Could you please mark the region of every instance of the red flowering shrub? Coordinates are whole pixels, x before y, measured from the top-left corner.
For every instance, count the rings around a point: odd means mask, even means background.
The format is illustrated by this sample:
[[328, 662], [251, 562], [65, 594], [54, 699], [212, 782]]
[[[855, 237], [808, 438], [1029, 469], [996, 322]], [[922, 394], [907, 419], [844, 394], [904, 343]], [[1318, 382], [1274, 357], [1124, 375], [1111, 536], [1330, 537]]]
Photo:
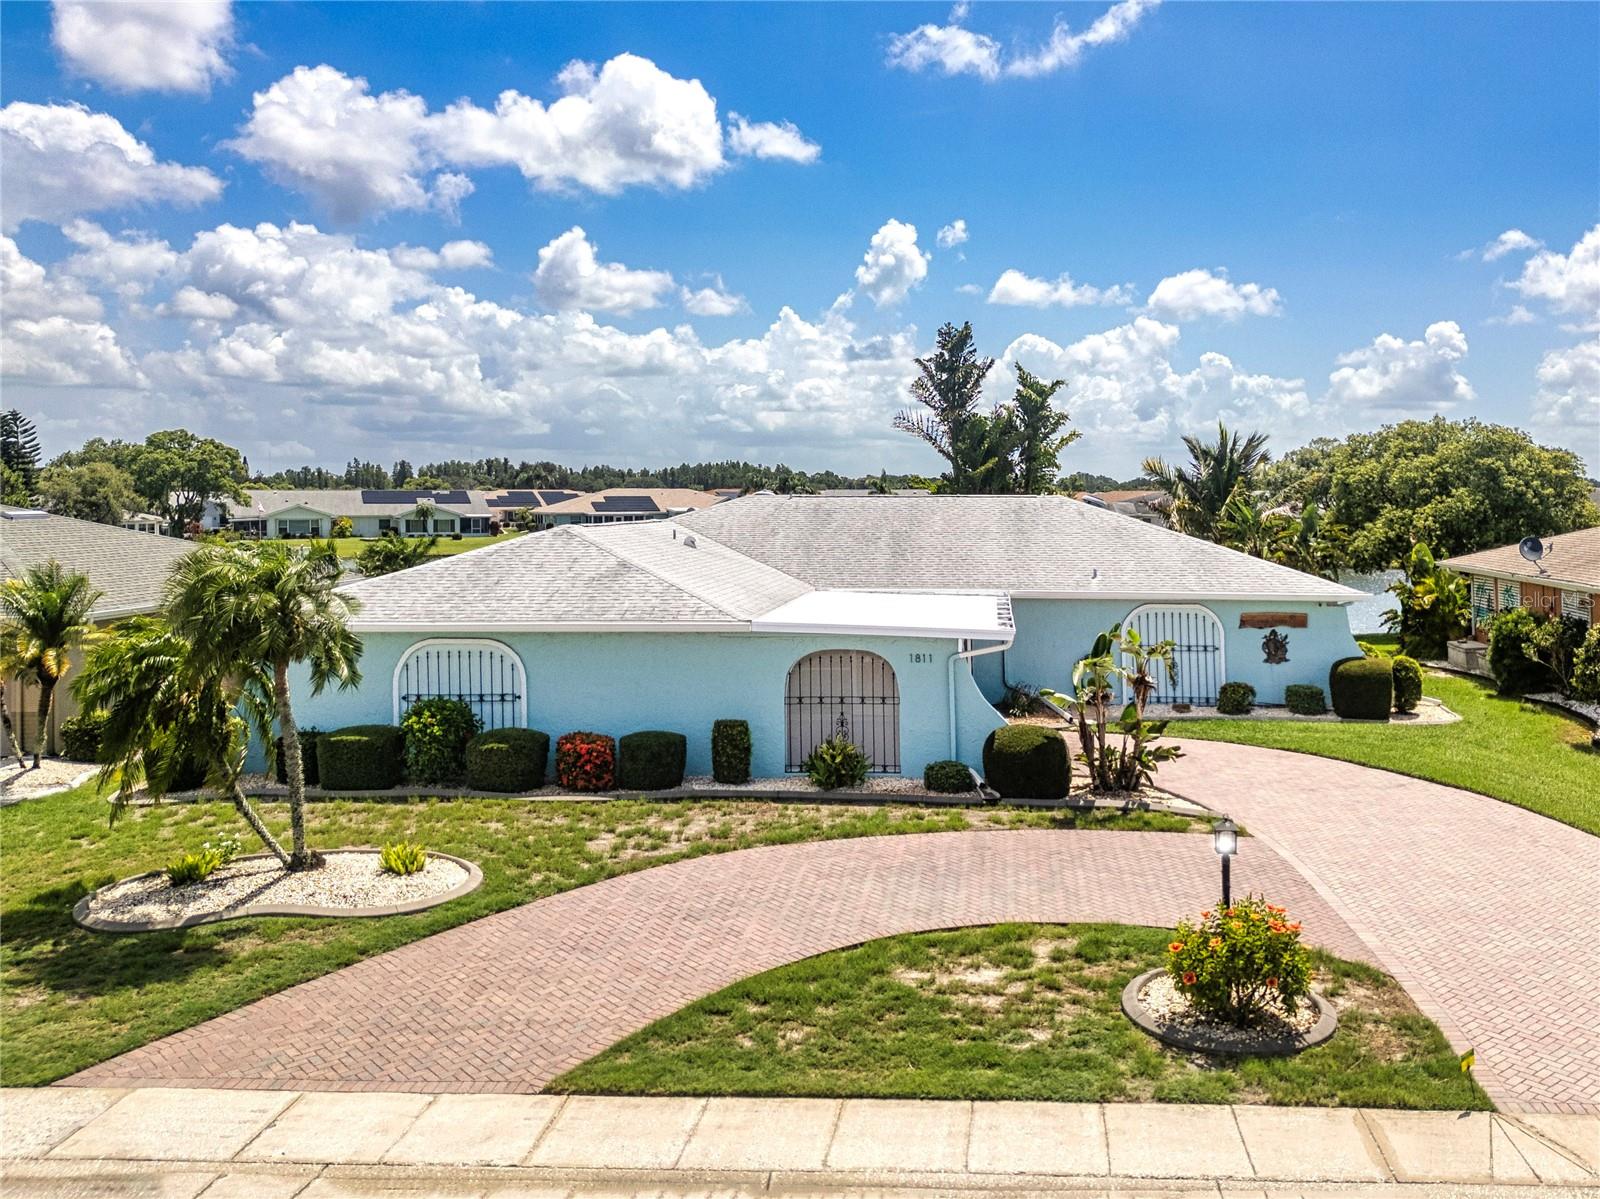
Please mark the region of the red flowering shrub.
[[574, 791], [604, 791], [616, 789], [616, 745], [613, 738], [600, 734], [580, 731], [566, 734], [558, 739], [556, 755], [557, 780], [561, 786]]
[[1246, 896], [1225, 909], [1202, 912], [1198, 920], [1180, 922], [1168, 947], [1165, 966], [1176, 988], [1197, 1007], [1216, 1018], [1241, 1026], [1251, 1023], [1273, 1003], [1292, 1013], [1309, 992], [1310, 957], [1300, 942], [1300, 923], [1289, 921], [1284, 908], [1267, 904], [1264, 898]]

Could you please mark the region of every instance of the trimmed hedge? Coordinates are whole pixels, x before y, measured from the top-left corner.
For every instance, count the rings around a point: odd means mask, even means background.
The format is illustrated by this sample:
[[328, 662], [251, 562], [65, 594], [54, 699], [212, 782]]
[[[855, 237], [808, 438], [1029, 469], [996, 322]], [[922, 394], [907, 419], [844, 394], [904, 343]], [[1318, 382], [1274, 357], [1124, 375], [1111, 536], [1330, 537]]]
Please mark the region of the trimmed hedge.
[[[321, 735], [321, 731], [314, 728], [302, 728], [298, 730], [301, 749], [303, 781], [308, 786], [320, 785], [319, 763], [317, 752], [317, 740]], [[277, 740], [277, 751], [275, 765], [275, 777], [279, 784], [286, 785], [288, 781], [283, 749], [283, 741], [280, 736]]]
[[1070, 760], [1066, 741], [1058, 731], [1036, 725], [1008, 725], [991, 732], [984, 743], [982, 759], [987, 782], [1004, 798], [1058, 799], [1066, 797], [1070, 788]]
[[1526, 649], [1541, 619], [1526, 609], [1518, 608], [1502, 612], [1492, 622], [1489, 642], [1488, 664], [1500, 694], [1515, 695], [1556, 689], [1558, 682], [1551, 670], [1541, 662], [1528, 655]]
[[721, 784], [741, 785], [749, 781], [751, 772], [752, 740], [748, 722], [741, 719], [718, 719], [713, 724], [711, 746], [713, 778]]
[[468, 786], [473, 789], [501, 793], [531, 792], [544, 785], [549, 754], [549, 736], [541, 731], [523, 728], [504, 728], [484, 732], [473, 737], [466, 747], [465, 760]]
[[1392, 658], [1345, 658], [1335, 663], [1330, 672], [1330, 689], [1333, 709], [1339, 716], [1348, 719], [1387, 720], [1393, 704]]
[[102, 733], [108, 717], [105, 713], [92, 713], [84, 712], [65, 721], [60, 725], [59, 732], [62, 757], [70, 761], [89, 763], [99, 762]]
[[569, 790], [587, 792], [609, 791], [616, 787], [616, 741], [607, 735], [584, 731], [575, 731], [558, 737], [556, 748], [556, 773], [559, 784]]
[[1572, 698], [1591, 702], [1600, 701], [1600, 623], [1590, 628], [1582, 644], [1574, 655], [1572, 677], [1569, 688]]
[[397, 726], [372, 724], [346, 727], [319, 735], [317, 752], [321, 787], [326, 791], [363, 790], [387, 790], [398, 786], [402, 779], [404, 761], [402, 732]]
[[684, 735], [671, 731], [649, 730], [630, 733], [620, 738], [618, 744], [618, 785], [620, 789], [648, 791], [673, 789], [682, 784], [686, 760], [686, 739]]
[[970, 769], [962, 762], [951, 760], [940, 760], [928, 764], [925, 768], [923, 778], [924, 786], [929, 792], [952, 794], [972, 792], [975, 788]]
[[1255, 689], [1249, 684], [1241, 682], [1224, 682], [1219, 690], [1217, 709], [1218, 713], [1224, 715], [1247, 715], [1252, 709], [1256, 695]]
[[1396, 655], [1392, 660], [1392, 669], [1394, 693], [1394, 708], [1397, 712], [1408, 713], [1415, 710], [1423, 694], [1423, 673], [1420, 664], [1414, 659], [1405, 655]]
[[1285, 703], [1290, 712], [1299, 715], [1321, 715], [1326, 713], [1327, 709], [1325, 694], [1321, 687], [1310, 684], [1291, 684], [1285, 687]]

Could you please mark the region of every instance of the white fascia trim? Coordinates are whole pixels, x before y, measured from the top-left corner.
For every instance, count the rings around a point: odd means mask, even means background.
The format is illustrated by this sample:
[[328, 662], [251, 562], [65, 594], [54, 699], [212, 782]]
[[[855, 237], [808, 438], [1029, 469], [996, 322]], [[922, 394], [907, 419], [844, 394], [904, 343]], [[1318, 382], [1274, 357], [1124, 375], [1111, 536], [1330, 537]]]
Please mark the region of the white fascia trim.
[[897, 637], [944, 640], [952, 639], [988, 641], [1004, 641], [1008, 646], [1014, 638], [1013, 632], [1002, 633], [993, 629], [975, 630], [968, 627], [929, 628], [925, 626], [852, 626], [807, 622], [767, 622], [759, 620], [752, 624], [751, 631], [758, 634], [800, 634], [830, 636], [864, 636]]
[[1588, 594], [1600, 594], [1600, 586], [1548, 576], [1526, 575], [1475, 567], [1451, 568], [1463, 576], [1492, 578], [1500, 581], [1526, 583]]
[[1124, 592], [1093, 590], [1064, 591], [1020, 590], [1010, 592], [1012, 600], [1106, 600], [1123, 602], [1172, 604], [1228, 602], [1251, 603], [1313, 603], [1343, 607], [1371, 597], [1349, 588], [1345, 597], [1334, 595], [1287, 594], [1266, 596], [1236, 593], [1201, 593], [1186, 591], [1169, 593], [1148, 591]]
[[444, 636], [463, 634], [493, 636], [498, 634], [531, 632], [542, 633], [666, 632], [670, 633], [751, 632], [749, 622], [672, 622], [650, 621], [614, 622], [520, 622], [466, 623], [456, 624], [436, 622], [393, 621], [349, 621], [350, 630], [359, 633], [432, 633]]

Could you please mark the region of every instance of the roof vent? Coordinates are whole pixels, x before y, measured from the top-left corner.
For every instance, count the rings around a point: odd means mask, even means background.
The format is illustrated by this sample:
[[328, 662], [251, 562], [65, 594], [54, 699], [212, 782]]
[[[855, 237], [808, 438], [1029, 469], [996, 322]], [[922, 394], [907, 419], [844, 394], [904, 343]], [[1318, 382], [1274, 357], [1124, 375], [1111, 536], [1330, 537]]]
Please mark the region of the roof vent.
[[686, 534], [683, 539], [683, 545], [688, 548], [697, 548], [697, 541], [693, 534]]
[[18, 508], [6, 508], [0, 511], [0, 516], [8, 520], [23, 520], [44, 519], [50, 516], [48, 512], [38, 510]]

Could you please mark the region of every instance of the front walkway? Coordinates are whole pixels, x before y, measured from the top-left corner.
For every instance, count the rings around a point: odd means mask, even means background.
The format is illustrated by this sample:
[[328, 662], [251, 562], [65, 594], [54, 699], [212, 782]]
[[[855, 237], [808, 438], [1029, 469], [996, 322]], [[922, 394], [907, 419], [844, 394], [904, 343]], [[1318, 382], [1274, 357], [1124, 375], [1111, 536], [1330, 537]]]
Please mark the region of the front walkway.
[[[1216, 902], [1219, 869], [1208, 836], [1170, 833], [1020, 830], [889, 836], [751, 849], [662, 865], [565, 892], [437, 935], [305, 983], [81, 1072], [67, 1082], [88, 1086], [168, 1085], [259, 1089], [438, 1092], [530, 1092], [635, 1030], [739, 979], [806, 957], [894, 934], [1011, 921], [1170, 924]], [[1266, 847], [1253, 845], [1236, 872], [1236, 885], [1272, 894], [1302, 918], [1309, 938], [1348, 958], [1372, 960], [1367, 948], [1298, 875]]]
[[1437, 1195], [1599, 1193], [1600, 1117], [1223, 1106], [591, 1097], [52, 1089], [0, 1094], [0, 1155], [8, 1196], [158, 1193], [169, 1197], [488, 1196], [553, 1199], [564, 1196], [744, 1196], [773, 1194], [907, 1196], [1113, 1192], [1137, 1186], [1139, 1195], [1286, 1196], [1339, 1193]]
[[[1218, 742], [1186, 741], [1184, 757], [1161, 767], [1162, 786], [1236, 818], [1256, 836], [1240, 852], [1241, 865], [1263, 841], [1290, 863], [1332, 904], [1459, 1050], [1475, 1047], [1478, 1079], [1503, 1111], [1600, 1111], [1600, 838], [1520, 808], [1447, 786], [1325, 758]], [[1594, 802], [1600, 803], [1600, 770], [1597, 766]]]

